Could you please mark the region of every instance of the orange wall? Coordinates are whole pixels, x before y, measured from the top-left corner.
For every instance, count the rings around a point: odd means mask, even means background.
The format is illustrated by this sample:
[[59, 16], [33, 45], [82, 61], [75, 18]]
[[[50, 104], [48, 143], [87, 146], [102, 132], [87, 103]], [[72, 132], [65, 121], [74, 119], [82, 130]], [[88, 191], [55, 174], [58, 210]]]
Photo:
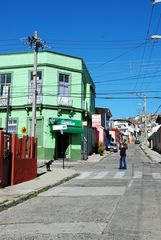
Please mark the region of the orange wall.
[[112, 128], [110, 131], [111, 136], [114, 138], [114, 142], [118, 142], [117, 143], [121, 142], [122, 138], [122, 136], [120, 132], [117, 128]]

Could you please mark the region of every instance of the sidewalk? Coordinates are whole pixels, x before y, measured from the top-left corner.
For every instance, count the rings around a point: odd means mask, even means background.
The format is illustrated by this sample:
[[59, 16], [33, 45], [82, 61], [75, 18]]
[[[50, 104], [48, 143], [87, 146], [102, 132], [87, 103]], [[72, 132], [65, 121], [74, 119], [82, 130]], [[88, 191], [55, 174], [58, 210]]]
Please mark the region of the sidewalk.
[[[105, 151], [103, 155], [104, 156], [100, 156], [100, 154], [95, 154], [95, 153], [90, 156], [89, 155], [87, 160], [81, 160], [73, 161], [66, 159], [64, 161], [64, 166], [66, 167], [70, 166], [69, 167], [72, 165], [82, 164], [91, 163], [96, 163], [108, 156], [110, 153], [111, 152], [107, 152]], [[62, 167], [63, 163], [62, 159], [60, 160], [54, 160], [53, 166], [57, 166]], [[42, 160], [38, 161], [38, 165], [41, 166], [43, 164], [44, 166], [45, 162], [46, 161], [40, 161]]]
[[98, 162], [99, 161], [104, 158], [109, 154], [105, 153], [102, 157], [98, 154], [94, 154], [91, 156], [89, 156], [87, 160], [73, 161], [65, 161], [65, 167], [63, 170], [62, 164], [62, 160], [53, 161], [55, 162], [51, 165], [51, 171], [46, 171], [45, 161], [38, 161], [38, 177], [35, 179], [25, 182], [4, 188], [0, 188], [0, 211], [2, 211], [8, 208], [16, 205], [24, 201], [36, 196], [41, 192], [45, 191], [52, 187], [56, 186], [75, 177], [79, 175], [79, 172], [76, 171], [72, 169], [66, 168], [72, 164], [86, 164], [87, 162], [92, 163]]
[[147, 156], [152, 162], [161, 163], [161, 154], [151, 149], [144, 145], [141, 145], [141, 148]]

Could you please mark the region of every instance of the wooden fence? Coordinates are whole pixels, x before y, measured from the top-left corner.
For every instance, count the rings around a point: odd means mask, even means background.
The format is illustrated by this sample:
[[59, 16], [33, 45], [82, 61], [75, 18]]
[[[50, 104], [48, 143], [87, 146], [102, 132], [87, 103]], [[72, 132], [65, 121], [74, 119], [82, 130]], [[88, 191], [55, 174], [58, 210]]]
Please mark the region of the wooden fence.
[[12, 185], [33, 179], [37, 177], [37, 139], [33, 137], [30, 137], [26, 136], [22, 138], [17, 138], [19, 137], [15, 134], [11, 134], [8, 142], [6, 142], [6, 140], [5, 133], [1, 131], [0, 134], [0, 186], [3, 187], [10, 185]]

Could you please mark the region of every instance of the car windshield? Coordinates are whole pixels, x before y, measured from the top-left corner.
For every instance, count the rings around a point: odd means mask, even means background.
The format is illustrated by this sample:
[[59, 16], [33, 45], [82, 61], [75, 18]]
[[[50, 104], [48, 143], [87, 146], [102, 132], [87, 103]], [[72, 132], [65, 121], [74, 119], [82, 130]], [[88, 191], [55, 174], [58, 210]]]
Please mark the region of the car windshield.
[[116, 146], [116, 143], [111, 143], [110, 145], [112, 146]]

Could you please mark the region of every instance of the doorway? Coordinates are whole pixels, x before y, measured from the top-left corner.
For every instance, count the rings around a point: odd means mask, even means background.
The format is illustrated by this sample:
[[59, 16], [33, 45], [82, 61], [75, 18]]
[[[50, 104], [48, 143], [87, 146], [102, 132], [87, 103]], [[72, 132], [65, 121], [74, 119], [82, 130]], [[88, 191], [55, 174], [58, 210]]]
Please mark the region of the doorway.
[[62, 159], [64, 155], [65, 158], [65, 153], [70, 144], [70, 135], [69, 133], [65, 133], [61, 134], [62, 133], [58, 132], [56, 134], [56, 159], [60, 159], [60, 158]]

